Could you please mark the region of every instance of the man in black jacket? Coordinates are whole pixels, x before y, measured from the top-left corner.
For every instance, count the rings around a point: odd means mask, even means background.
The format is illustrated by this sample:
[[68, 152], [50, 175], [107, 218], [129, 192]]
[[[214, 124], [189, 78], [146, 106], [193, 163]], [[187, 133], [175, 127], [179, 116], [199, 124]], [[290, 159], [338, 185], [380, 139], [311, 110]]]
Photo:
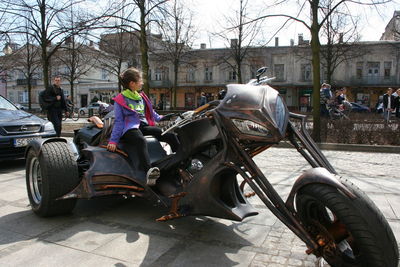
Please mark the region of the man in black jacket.
[[395, 97], [391, 94], [393, 93], [393, 89], [392, 88], [388, 88], [387, 93], [383, 95], [383, 99], [384, 117], [385, 121], [389, 121], [391, 112], [394, 110], [395, 106]]
[[56, 76], [53, 81], [53, 85], [48, 87], [45, 91], [44, 96], [44, 100], [48, 103], [47, 112], [47, 116], [48, 120], [52, 122], [58, 137], [61, 135], [61, 129], [62, 113], [63, 109], [67, 114], [67, 108], [65, 100], [63, 91], [60, 86], [61, 84], [61, 76]]
[[396, 114], [396, 118], [400, 119], [400, 88], [398, 88], [396, 92], [397, 96], [395, 98], [394, 103], [395, 101]]

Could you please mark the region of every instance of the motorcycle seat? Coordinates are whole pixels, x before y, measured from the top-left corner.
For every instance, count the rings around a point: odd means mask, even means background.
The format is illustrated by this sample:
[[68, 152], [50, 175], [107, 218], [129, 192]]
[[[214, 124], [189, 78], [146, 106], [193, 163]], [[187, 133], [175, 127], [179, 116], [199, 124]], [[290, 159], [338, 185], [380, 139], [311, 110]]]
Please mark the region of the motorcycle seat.
[[[150, 158], [150, 163], [152, 164], [166, 157], [167, 155], [166, 151], [163, 149], [158, 139], [153, 136], [145, 136], [147, 144], [149, 156]], [[136, 155], [134, 152], [135, 148], [134, 144], [127, 144], [123, 142], [120, 142], [118, 146], [121, 149], [130, 155], [130, 157], [135, 157], [135, 159], [131, 159], [136, 162]]]

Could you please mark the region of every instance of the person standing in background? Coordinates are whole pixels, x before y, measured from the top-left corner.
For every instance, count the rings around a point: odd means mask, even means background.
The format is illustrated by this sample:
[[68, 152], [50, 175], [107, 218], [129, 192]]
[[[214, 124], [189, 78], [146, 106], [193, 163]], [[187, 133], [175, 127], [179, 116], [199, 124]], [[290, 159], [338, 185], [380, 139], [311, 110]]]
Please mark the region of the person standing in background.
[[395, 98], [394, 103], [395, 101], [396, 114], [396, 118], [400, 119], [400, 88], [398, 88], [396, 92], [397, 94], [397, 96]]
[[51, 86], [47, 87], [44, 93], [44, 100], [49, 104], [47, 110], [47, 118], [53, 125], [58, 137], [60, 137], [61, 133], [62, 125], [62, 113], [63, 109], [66, 113], [66, 116], [68, 116], [68, 112], [66, 103], [63, 90], [60, 88], [61, 82], [61, 76], [55, 76], [53, 80], [53, 84]]
[[390, 118], [391, 113], [394, 109], [395, 101], [395, 97], [391, 94], [393, 93], [393, 89], [392, 88], [388, 88], [387, 92], [383, 97], [383, 113], [385, 121], [386, 122], [388, 122]]
[[199, 106], [205, 105], [207, 103], [207, 99], [205, 93], [203, 92], [202, 91], [200, 99], [200, 103]]

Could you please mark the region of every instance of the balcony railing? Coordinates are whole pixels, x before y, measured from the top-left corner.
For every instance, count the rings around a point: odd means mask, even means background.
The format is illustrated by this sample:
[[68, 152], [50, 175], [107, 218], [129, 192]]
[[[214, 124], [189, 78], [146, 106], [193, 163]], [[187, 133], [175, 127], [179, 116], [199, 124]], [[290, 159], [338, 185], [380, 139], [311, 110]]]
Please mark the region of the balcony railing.
[[[16, 80], [17, 84], [18, 85], [27, 85], [28, 83], [28, 79], [18, 79]], [[37, 84], [37, 79], [31, 79], [31, 85], [36, 86]]]
[[364, 76], [358, 77], [354, 76], [352, 77], [351, 78], [351, 84], [354, 85], [392, 85], [397, 84], [396, 81], [396, 77], [394, 76]]
[[149, 81], [149, 85], [151, 88], [160, 87], [170, 87], [172, 86], [172, 82], [169, 80], [151, 80]]

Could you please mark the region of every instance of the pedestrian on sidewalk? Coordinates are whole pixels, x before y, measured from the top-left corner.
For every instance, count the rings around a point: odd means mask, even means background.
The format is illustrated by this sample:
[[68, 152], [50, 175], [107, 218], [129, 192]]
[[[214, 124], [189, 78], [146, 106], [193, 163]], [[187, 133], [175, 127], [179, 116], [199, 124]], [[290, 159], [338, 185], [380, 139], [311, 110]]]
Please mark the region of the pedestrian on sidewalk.
[[47, 112], [47, 118], [53, 125], [57, 135], [59, 137], [61, 136], [62, 122], [62, 111], [65, 111], [67, 117], [68, 116], [68, 112], [66, 103], [63, 90], [60, 88], [61, 82], [61, 76], [55, 76], [53, 80], [53, 84], [51, 86], [47, 87], [44, 93], [43, 97], [45, 102], [48, 103]]
[[320, 110], [321, 116], [325, 117], [329, 117], [329, 113], [328, 106], [331, 102], [332, 97], [331, 86], [328, 84], [324, 83], [321, 85], [320, 92]]
[[199, 106], [202, 106], [206, 104], [207, 102], [207, 98], [205, 93], [203, 92], [201, 92], [200, 102]]
[[397, 94], [397, 96], [395, 98], [394, 103], [395, 101], [396, 114], [396, 118], [400, 119], [400, 88], [398, 88], [396, 92]]
[[393, 95], [393, 90], [392, 88], [388, 88], [387, 92], [383, 97], [383, 109], [384, 107], [383, 113], [385, 122], [389, 122], [391, 113], [394, 109], [395, 105], [395, 98]]

